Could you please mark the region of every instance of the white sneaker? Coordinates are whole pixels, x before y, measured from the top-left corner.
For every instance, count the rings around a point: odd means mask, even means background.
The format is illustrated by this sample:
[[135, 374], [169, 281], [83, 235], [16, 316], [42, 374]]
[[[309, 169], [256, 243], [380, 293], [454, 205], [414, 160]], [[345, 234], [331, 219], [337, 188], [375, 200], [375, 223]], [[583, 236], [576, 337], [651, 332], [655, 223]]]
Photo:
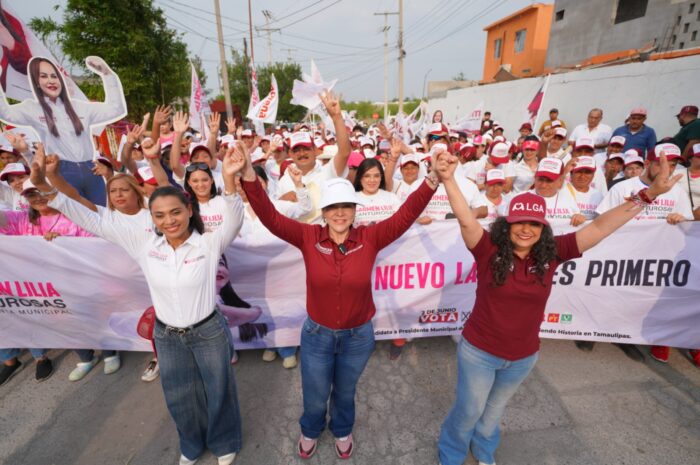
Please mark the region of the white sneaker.
[[99, 361], [99, 357], [93, 355], [93, 359], [91, 361], [78, 363], [75, 369], [73, 369], [69, 375], [69, 381], [78, 381], [84, 378], [94, 367]]
[[158, 378], [159, 374], [159, 365], [157, 359], [152, 359], [148, 364], [142, 375], [141, 380], [147, 382], [151, 382]]
[[494, 462], [490, 464], [486, 464], [486, 463], [480, 461], [479, 460], [478, 465], [496, 465], [496, 463]]
[[199, 460], [197, 459], [191, 460], [186, 457], [183, 455], [181, 455], [179, 461], [179, 465], [193, 465]]
[[218, 465], [231, 465], [234, 461], [236, 456], [236, 452], [219, 457], [218, 458]]
[[458, 344], [461, 342], [462, 336], [461, 334], [454, 334], [450, 336], [455, 343]]
[[104, 374], [108, 375], [118, 371], [121, 365], [120, 358], [119, 354], [115, 354], [115, 355], [104, 358]]
[[297, 360], [296, 355], [291, 355], [293, 356], [285, 357], [283, 360], [283, 367], [287, 369], [291, 369], [296, 367], [297, 365]]
[[274, 361], [277, 357], [277, 352], [274, 350], [265, 349], [263, 353], [262, 358], [263, 361], [268, 362]]

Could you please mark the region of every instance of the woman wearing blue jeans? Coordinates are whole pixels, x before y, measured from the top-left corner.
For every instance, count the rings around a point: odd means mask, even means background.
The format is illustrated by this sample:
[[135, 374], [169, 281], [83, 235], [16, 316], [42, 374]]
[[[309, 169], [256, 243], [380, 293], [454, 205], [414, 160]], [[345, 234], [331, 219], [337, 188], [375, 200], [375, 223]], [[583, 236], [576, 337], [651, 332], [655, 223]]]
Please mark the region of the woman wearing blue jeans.
[[682, 175], [669, 178], [670, 170], [665, 156], [661, 157], [660, 169], [652, 185], [636, 194], [625, 203], [597, 217], [593, 222], [576, 232], [555, 237], [545, 217], [546, 207], [544, 199], [532, 193], [519, 194], [510, 201], [507, 217], [498, 217], [486, 234], [461, 194], [453, 176], [459, 159], [451, 155], [441, 155], [436, 167], [445, 186], [451, 206], [458, 220], [464, 242], [474, 256], [477, 267], [477, 287], [474, 307], [465, 325], [457, 351], [458, 365], [456, 399], [442, 426], [438, 444], [440, 464], [445, 465], [462, 465], [470, 451], [481, 465], [495, 464], [494, 454], [500, 439], [500, 421], [507, 403], [535, 365], [539, 349], [539, 330], [557, 266], [567, 260], [580, 257], [582, 252], [591, 248], [639, 213], [659, 195], [668, 191]]

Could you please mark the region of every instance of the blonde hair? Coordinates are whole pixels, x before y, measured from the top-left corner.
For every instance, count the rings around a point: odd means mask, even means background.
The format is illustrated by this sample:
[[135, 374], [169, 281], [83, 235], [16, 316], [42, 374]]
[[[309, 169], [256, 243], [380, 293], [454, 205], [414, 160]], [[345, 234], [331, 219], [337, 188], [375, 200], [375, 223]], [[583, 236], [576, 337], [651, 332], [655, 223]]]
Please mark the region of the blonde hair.
[[109, 194], [109, 191], [112, 183], [116, 181], [116, 180], [125, 179], [131, 188], [133, 189], [137, 196], [137, 203], [140, 209], [145, 209], [145, 203], [143, 197], [143, 193], [139, 184], [135, 177], [129, 174], [122, 173], [118, 173], [111, 178], [106, 182], [107, 200], [107, 207], [111, 210], [115, 210], [115, 208], [111, 201]]

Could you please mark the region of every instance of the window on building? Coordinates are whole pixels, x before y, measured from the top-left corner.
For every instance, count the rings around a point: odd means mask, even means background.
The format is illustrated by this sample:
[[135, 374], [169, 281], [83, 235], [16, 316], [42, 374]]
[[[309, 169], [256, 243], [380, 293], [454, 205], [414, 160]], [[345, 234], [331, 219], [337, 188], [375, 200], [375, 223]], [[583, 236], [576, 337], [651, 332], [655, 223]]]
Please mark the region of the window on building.
[[518, 30], [515, 34], [515, 50], [514, 48], [515, 53], [518, 53], [523, 51], [525, 47], [526, 31], [526, 29]]
[[695, 8], [695, 3], [691, 3], [689, 6], [689, 14], [692, 14], [694, 12]]
[[648, 4], [648, 0], [619, 0], [615, 17], [614, 23], [617, 24], [643, 17], [645, 16]]
[[693, 31], [691, 35], [691, 41], [695, 41], [697, 38], [697, 31]]
[[679, 49], [683, 49], [685, 45], [685, 43], [684, 42], [680, 42], [679, 47]]
[[500, 38], [495, 40], [494, 45], [494, 58], [499, 58], [501, 57], [502, 45], [502, 38], [501, 40]]
[[677, 39], [677, 36], [674, 34], [672, 37], [672, 44], [675, 44]]
[[689, 29], [689, 23], [685, 23], [683, 27], [683, 33], [687, 33]]
[[555, 21], [560, 21], [564, 19], [565, 10], [562, 9], [562, 10], [557, 11], [555, 14]]
[[682, 17], [680, 16], [677, 17], [676, 25], [680, 25], [681, 23]]

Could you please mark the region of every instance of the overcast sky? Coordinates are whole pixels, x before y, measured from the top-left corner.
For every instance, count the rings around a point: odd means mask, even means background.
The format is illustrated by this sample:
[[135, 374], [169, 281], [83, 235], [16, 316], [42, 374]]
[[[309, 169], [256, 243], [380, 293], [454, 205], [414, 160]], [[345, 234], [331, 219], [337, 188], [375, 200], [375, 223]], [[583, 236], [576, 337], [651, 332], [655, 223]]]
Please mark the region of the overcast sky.
[[[257, 65], [269, 62], [268, 33], [254, 29], [266, 27], [265, 10], [271, 13], [270, 29], [280, 29], [271, 33], [273, 61], [285, 61], [290, 57], [301, 64], [303, 70], [308, 71], [310, 58], [315, 60], [325, 80], [339, 79], [337, 89], [346, 100], [383, 100], [384, 92], [384, 16], [373, 16], [377, 12], [398, 12], [398, 0], [252, 0], [254, 55]], [[404, 0], [405, 97], [422, 97], [424, 80], [449, 80], [461, 72], [469, 79], [481, 79], [486, 33], [482, 30], [485, 26], [534, 2], [525, 0]], [[164, 11], [169, 25], [182, 34], [191, 54], [199, 55], [203, 59], [208, 78], [207, 87], [218, 95], [217, 67], [219, 58], [214, 17], [214, 0], [155, 0], [154, 4]], [[227, 46], [242, 49], [243, 36], [248, 37], [248, 0], [220, 0], [224, 37]], [[66, 0], [44, 0], [40, 2], [21, 0], [6, 0], [25, 23], [35, 16], [50, 16], [60, 22]], [[398, 15], [388, 16], [389, 32], [389, 99], [398, 96], [398, 71], [396, 42], [398, 34]], [[262, 95], [268, 90], [260, 89]]]

